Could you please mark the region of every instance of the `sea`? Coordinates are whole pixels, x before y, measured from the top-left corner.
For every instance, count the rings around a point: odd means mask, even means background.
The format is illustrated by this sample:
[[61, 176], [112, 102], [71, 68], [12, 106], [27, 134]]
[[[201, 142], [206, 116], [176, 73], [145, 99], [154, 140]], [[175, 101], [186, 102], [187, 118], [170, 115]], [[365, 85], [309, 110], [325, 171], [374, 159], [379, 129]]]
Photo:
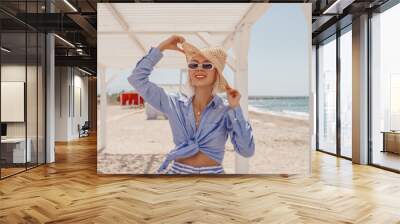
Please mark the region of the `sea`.
[[250, 112], [251, 111], [262, 113], [269, 113], [296, 118], [303, 119], [308, 119], [309, 113], [309, 96], [298, 96], [294, 97], [284, 96], [249, 96], [248, 104]]

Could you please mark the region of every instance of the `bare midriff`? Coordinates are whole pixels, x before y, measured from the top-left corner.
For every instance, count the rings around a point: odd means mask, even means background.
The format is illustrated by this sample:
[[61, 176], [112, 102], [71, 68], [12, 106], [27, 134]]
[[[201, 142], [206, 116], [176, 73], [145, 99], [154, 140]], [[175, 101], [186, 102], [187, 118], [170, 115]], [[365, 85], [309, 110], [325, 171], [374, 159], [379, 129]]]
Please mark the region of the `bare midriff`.
[[180, 163], [181, 163], [195, 167], [215, 166], [217, 166], [220, 164], [214, 160], [211, 159], [206, 155], [200, 151], [199, 152], [192, 156], [187, 158], [181, 159], [177, 159], [176, 161]]

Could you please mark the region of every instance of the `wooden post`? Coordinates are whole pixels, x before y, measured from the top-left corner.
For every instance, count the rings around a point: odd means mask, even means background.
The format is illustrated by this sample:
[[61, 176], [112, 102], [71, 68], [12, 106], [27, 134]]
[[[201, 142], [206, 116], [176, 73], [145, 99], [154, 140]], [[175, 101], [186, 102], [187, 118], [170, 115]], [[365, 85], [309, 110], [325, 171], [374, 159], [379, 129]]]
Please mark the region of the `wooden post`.
[[[40, 162], [51, 163], [55, 162], [55, 133], [56, 129], [55, 108], [56, 108], [55, 103], [55, 94], [56, 90], [55, 83], [56, 78], [55, 73], [55, 41], [53, 32], [46, 34], [46, 76], [45, 74], [46, 81], [46, 114], [47, 112], [46, 118], [46, 153], [45, 160]], [[52, 4], [47, 4], [51, 9], [50, 11], [54, 10], [54, 7], [50, 6]]]
[[307, 153], [308, 163], [307, 165], [308, 167], [306, 175], [310, 176], [312, 171], [311, 162], [312, 158], [311, 157], [311, 150], [315, 150], [316, 142], [316, 135], [315, 112], [315, 108], [316, 86], [316, 64], [314, 64], [313, 56], [313, 52], [316, 53], [316, 48], [312, 48], [312, 15], [311, 10], [312, 12], [312, 3], [305, 3], [307, 4], [302, 4], [302, 8], [304, 15], [305, 20], [307, 24], [308, 46], [308, 53], [307, 51], [308, 59], [308, 63], [307, 68], [309, 76], [309, 115], [310, 137], [310, 147]]
[[182, 90], [182, 82], [184, 70], [182, 69], [180, 69], [179, 85], [179, 92], [183, 91]]
[[[250, 38], [251, 24], [245, 23], [238, 28], [234, 36], [234, 43], [233, 48], [236, 60], [236, 71], [234, 74], [234, 88], [238, 90], [241, 94], [241, 98], [240, 103], [245, 118], [248, 119], [248, 54], [249, 42]], [[235, 174], [247, 174], [249, 169], [249, 158], [242, 157], [242, 156], [236, 153], [235, 156]]]
[[99, 116], [100, 122], [98, 130], [98, 150], [99, 152], [105, 149], [106, 145], [106, 119], [107, 115], [106, 113], [107, 107], [107, 103], [106, 80], [106, 76], [105, 71], [106, 71], [105, 67], [101, 66], [98, 66], [98, 79], [100, 83], [100, 112]]
[[352, 159], [353, 163], [362, 164], [368, 164], [368, 109], [368, 45], [368, 15], [364, 14], [353, 20], [352, 27], [352, 105]]

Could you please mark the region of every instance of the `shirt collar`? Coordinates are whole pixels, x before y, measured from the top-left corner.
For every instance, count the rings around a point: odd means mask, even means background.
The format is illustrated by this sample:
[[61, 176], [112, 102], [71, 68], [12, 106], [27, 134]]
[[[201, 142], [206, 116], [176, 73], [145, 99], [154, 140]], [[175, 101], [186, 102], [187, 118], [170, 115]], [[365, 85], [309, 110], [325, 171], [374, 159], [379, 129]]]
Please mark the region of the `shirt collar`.
[[[223, 102], [220, 96], [216, 95], [215, 94], [212, 100], [211, 100], [207, 106], [210, 105], [211, 105], [213, 109], [217, 108], [217, 106], [218, 106]], [[181, 94], [181, 96], [177, 99], [179, 100], [185, 103], [183, 104], [186, 106], [187, 106], [192, 103], [193, 96], [189, 97]]]

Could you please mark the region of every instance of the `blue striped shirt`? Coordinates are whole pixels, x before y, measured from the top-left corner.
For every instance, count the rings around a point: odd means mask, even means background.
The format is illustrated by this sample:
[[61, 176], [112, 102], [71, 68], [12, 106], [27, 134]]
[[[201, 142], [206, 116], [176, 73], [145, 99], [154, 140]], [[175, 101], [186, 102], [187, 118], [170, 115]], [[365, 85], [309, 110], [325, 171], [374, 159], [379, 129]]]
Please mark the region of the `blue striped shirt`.
[[188, 97], [181, 93], [175, 94], [167, 94], [164, 89], [149, 81], [149, 77], [154, 67], [162, 58], [163, 54], [158, 48], [152, 47], [147, 55], [138, 61], [132, 73], [128, 78], [129, 82], [144, 99], [147, 102], [155, 108], [165, 114], [168, 118], [173, 135], [173, 140], [176, 147], [168, 153], [158, 172], [164, 171], [168, 166], [170, 162], [176, 159], [188, 158], [196, 154], [200, 151], [212, 159], [221, 164], [224, 156], [225, 145], [229, 134], [229, 136], [236, 152], [245, 157], [251, 157], [254, 153], [255, 148], [252, 131], [252, 127], [244, 117], [240, 106], [232, 108], [217, 95], [214, 95], [212, 100], [208, 104], [201, 115], [199, 127], [195, 127], [195, 119], [192, 104], [192, 97]]

